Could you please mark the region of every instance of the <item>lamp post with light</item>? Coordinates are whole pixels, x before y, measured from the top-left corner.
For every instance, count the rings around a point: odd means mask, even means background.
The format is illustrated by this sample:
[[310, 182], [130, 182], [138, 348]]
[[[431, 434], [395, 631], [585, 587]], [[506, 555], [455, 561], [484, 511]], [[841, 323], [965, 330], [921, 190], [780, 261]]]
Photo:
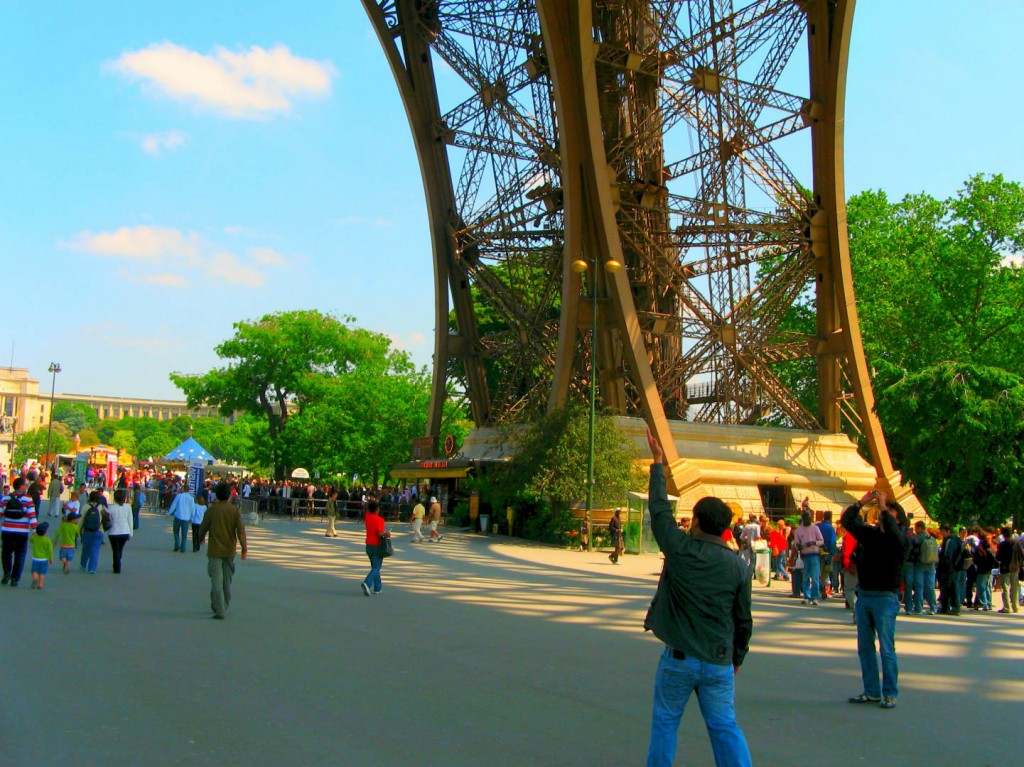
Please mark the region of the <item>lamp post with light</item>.
[[[577, 274], [588, 273], [588, 296], [592, 306], [591, 341], [591, 362], [589, 398], [588, 460], [587, 465], [587, 505], [586, 512], [587, 530], [591, 531], [593, 504], [594, 482], [596, 400], [597, 357], [598, 302], [597, 283], [597, 258], [581, 258], [572, 262], [570, 268]], [[614, 259], [610, 259], [604, 262], [604, 271], [612, 276], [622, 268], [622, 264]], [[588, 536], [588, 552], [593, 550], [593, 534]]]
[[[50, 455], [53, 416], [52, 413], [53, 409], [55, 392], [55, 375], [61, 372], [61, 364], [53, 361], [49, 366], [48, 370], [52, 375], [49, 420], [46, 453], [48, 459]], [[49, 465], [49, 471], [51, 475], [56, 473], [56, 461], [51, 461]]]

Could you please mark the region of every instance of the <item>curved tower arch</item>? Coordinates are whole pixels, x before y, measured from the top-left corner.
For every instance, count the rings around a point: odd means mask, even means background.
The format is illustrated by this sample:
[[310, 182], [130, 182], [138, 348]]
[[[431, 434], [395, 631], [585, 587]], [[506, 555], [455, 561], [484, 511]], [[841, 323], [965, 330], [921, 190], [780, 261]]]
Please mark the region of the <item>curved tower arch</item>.
[[[842, 160], [844, 89], [854, 0], [363, 0], [395, 75], [411, 125], [425, 185], [434, 254], [437, 312], [430, 434], [438, 433], [442, 401], [453, 384], [465, 392], [481, 427], [563, 403], [597, 379], [604, 409], [624, 415], [643, 415], [669, 451], [673, 484], [680, 490], [695, 480], [672, 446], [669, 419], [730, 424], [776, 424], [812, 431], [863, 434], [881, 486], [904, 496], [877, 420], [860, 338], [848, 251]], [[589, 264], [584, 281], [569, 266], [580, 258]], [[612, 275], [599, 267], [610, 259], [626, 266]]]

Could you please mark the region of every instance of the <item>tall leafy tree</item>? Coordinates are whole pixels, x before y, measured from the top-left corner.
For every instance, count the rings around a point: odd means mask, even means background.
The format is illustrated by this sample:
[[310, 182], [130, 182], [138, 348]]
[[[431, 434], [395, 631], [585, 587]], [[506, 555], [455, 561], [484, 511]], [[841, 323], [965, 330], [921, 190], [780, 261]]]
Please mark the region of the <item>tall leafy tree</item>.
[[905, 476], [913, 481], [915, 491], [934, 518], [957, 523], [978, 521], [986, 525], [999, 525], [1015, 514], [1019, 525], [1024, 507], [1024, 381], [1021, 377], [997, 368], [944, 362], [908, 376], [891, 367], [883, 371], [882, 378], [899, 377], [879, 391], [877, 408], [886, 427], [889, 444]]
[[945, 361], [1000, 367], [1018, 373], [1024, 372], [1024, 360], [1018, 352], [1024, 343], [1024, 274], [1018, 258], [1024, 250], [1024, 188], [999, 176], [973, 176], [954, 196], [942, 202], [924, 194], [911, 195], [893, 204], [882, 191], [864, 192], [848, 201], [848, 216], [854, 281], [866, 353], [870, 362], [887, 361], [913, 373]]
[[52, 411], [52, 417], [54, 421], [64, 423], [72, 433], [80, 432], [85, 429], [94, 428], [99, 420], [94, 409], [85, 403], [75, 402], [55, 402]]
[[296, 463], [290, 452], [303, 439], [288, 428], [292, 418], [303, 422], [303, 430], [311, 428], [312, 418], [304, 416], [307, 409], [318, 405], [332, 388], [331, 379], [344, 379], [355, 374], [365, 365], [369, 371], [388, 372], [388, 360], [392, 355], [405, 356], [391, 350], [389, 339], [384, 335], [351, 326], [352, 317], [337, 318], [311, 309], [267, 314], [258, 321], [234, 323], [234, 336], [217, 346], [214, 351], [228, 364], [197, 376], [171, 374], [171, 380], [185, 393], [190, 407], [201, 403], [217, 406], [223, 415], [241, 411], [265, 420], [271, 456], [269, 462], [280, 476]]
[[[13, 456], [13, 463], [20, 464], [27, 460], [33, 460], [41, 458], [46, 451], [48, 427], [44, 426], [17, 436], [15, 442], [15, 448]], [[50, 444], [50, 452], [54, 454], [67, 453], [71, 452], [73, 448], [73, 442], [68, 428], [64, 423], [54, 422]]]
[[[587, 498], [589, 431], [589, 409], [572, 402], [564, 408], [543, 415], [524, 425], [507, 427], [504, 438], [514, 454], [520, 458], [498, 472], [498, 483], [508, 498], [521, 490], [550, 499], [555, 508]], [[622, 504], [628, 491], [642, 489], [645, 485], [644, 473], [637, 468], [638, 449], [616, 429], [613, 418], [599, 416], [595, 422], [594, 500], [597, 507]]]

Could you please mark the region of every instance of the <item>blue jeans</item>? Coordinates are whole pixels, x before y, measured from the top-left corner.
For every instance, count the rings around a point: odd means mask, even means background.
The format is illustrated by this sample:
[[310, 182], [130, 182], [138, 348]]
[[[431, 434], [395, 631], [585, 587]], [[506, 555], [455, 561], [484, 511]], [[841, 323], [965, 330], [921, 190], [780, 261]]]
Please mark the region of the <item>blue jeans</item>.
[[381, 569], [384, 558], [380, 556], [377, 545], [366, 545], [366, 552], [370, 562], [371, 568], [363, 582], [366, 586], [376, 593], [382, 592]]
[[81, 569], [84, 570], [88, 569], [89, 573], [95, 573], [97, 568], [100, 549], [103, 541], [103, 535], [102, 531], [82, 531], [83, 550], [80, 561]]
[[954, 584], [955, 606], [953, 609], [956, 613], [960, 611], [965, 597], [967, 572], [962, 570], [955, 574]]
[[[892, 592], [859, 590], [856, 603], [857, 643], [863, 683], [863, 692], [870, 697], [878, 698], [882, 696], [896, 698], [898, 694], [898, 667], [895, 646], [895, 625], [900, 606], [898, 595]], [[878, 659], [875, 646], [876, 634], [878, 639], [878, 650], [881, 656], [882, 684], [879, 688]]]
[[937, 610], [935, 594], [935, 586], [936, 564], [913, 564], [912, 575], [912, 598], [908, 603], [908, 611], [923, 613], [924, 603], [928, 604], [930, 610]]
[[787, 553], [784, 551], [772, 556], [773, 564], [773, 574], [778, 577], [779, 580], [789, 580], [789, 577], [785, 570]]
[[984, 608], [991, 609], [992, 605], [992, 578], [991, 573], [978, 573], [976, 583], [976, 604]]
[[749, 767], [752, 763], [748, 746], [743, 733], [736, 721], [734, 704], [735, 678], [732, 666], [715, 665], [694, 658], [674, 659], [671, 648], [666, 648], [659, 661], [655, 683], [651, 733], [646, 767], [670, 767], [676, 753], [679, 725], [691, 693], [695, 691], [710, 739], [717, 767]]
[[[190, 520], [181, 520], [175, 517], [173, 521], [173, 530], [175, 551], [180, 551], [184, 552], [188, 538], [188, 533], [190, 525]], [[180, 537], [180, 545], [179, 542], [179, 535]]]
[[820, 555], [816, 553], [812, 554], [803, 554], [802, 557], [804, 565], [803, 582], [803, 595], [805, 599], [817, 599], [819, 595], [820, 565]]

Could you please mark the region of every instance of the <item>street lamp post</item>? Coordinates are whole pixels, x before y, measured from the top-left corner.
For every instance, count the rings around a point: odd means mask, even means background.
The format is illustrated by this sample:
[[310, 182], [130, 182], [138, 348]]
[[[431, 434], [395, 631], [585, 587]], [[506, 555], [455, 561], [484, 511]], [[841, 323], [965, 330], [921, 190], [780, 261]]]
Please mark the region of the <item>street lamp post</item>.
[[[53, 415], [52, 416], [55, 392], [55, 375], [61, 372], [61, 364], [54, 362], [49, 365], [48, 370], [52, 375], [49, 419], [46, 452], [48, 460], [50, 455]], [[51, 476], [56, 473], [56, 461], [51, 461], [49, 467], [49, 472]]]
[[[587, 497], [586, 518], [588, 534], [588, 552], [593, 550], [592, 519], [594, 484], [595, 440], [597, 357], [598, 296], [597, 291], [597, 262], [595, 258], [587, 259], [581, 258], [572, 262], [570, 268], [577, 274], [588, 272], [592, 266], [595, 270], [588, 275], [588, 296], [592, 306], [591, 339], [591, 363], [589, 395], [588, 461], [587, 466]], [[622, 269], [622, 264], [615, 260], [609, 260], [603, 263], [605, 271], [610, 275]]]

